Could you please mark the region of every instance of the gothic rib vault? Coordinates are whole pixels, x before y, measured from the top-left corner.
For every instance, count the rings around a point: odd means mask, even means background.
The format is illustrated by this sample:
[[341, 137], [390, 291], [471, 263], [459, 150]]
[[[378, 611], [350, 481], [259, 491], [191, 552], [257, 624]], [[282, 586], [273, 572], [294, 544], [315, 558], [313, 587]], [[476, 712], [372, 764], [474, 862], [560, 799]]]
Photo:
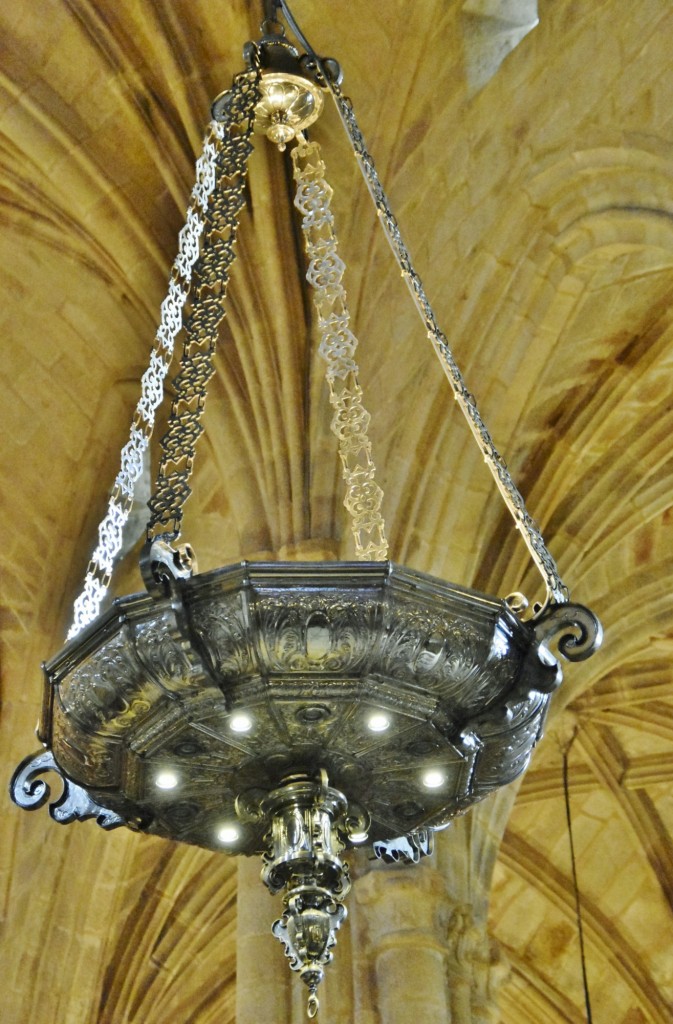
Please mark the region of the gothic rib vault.
[[[673, 1008], [673, 774], [671, 580], [673, 549], [670, 367], [673, 356], [673, 78], [669, 58], [673, 15], [667, 2], [543, 0], [539, 22], [476, 95], [468, 88], [460, 2], [311, 4], [296, 0], [296, 12], [314, 45], [338, 58], [380, 171], [430, 295], [491, 429], [578, 599], [596, 609], [607, 629], [603, 651], [584, 667], [569, 667], [547, 733], [522, 786], [480, 806], [442, 837], [434, 866], [385, 873], [357, 863], [351, 926], [340, 940], [324, 1008], [331, 1024], [393, 1024], [426, 1011], [426, 1018], [562, 1024], [584, 1020], [560, 753], [569, 743], [570, 787], [594, 1019], [601, 1024], [666, 1024]], [[39, 662], [59, 648], [118, 458], [156, 320], [209, 104], [240, 66], [240, 45], [257, 31], [257, 5], [244, 3], [36, 0], [0, 12], [0, 188], [4, 421], [0, 748], [6, 776], [28, 747], [40, 699]], [[291, 990], [280, 951], [266, 932], [273, 901], [251, 882], [258, 866], [122, 832], [103, 835], [91, 823], [65, 828], [5, 805], [1, 854], [3, 1022], [86, 1024], [301, 1020], [301, 996]], [[282, 157], [260, 146], [251, 163], [249, 197], [185, 534], [205, 569], [245, 557], [350, 556], [326, 395], [297, 269], [302, 259], [288, 202], [271, 205], [270, 188], [286, 196], [289, 172]], [[394, 559], [496, 595], [520, 588], [537, 598], [538, 581], [496, 497], [370, 214], [368, 199], [331, 111], [316, 131], [328, 161], [353, 310]], [[119, 593], [140, 588], [132, 554], [115, 581]], [[403, 908], [414, 907], [413, 931], [398, 927]]]

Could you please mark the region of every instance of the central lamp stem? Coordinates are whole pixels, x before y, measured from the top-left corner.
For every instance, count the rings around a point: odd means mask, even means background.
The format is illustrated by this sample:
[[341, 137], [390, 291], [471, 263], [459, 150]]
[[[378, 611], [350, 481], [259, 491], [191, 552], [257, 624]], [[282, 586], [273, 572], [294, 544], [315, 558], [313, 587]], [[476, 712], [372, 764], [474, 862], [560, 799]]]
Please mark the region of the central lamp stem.
[[359, 815], [348, 817], [348, 804], [345, 795], [329, 785], [326, 772], [321, 770], [317, 779], [305, 774], [291, 775], [262, 801], [261, 810], [271, 823], [262, 873], [262, 879], [273, 895], [284, 890], [282, 916], [272, 925], [272, 932], [283, 944], [292, 970], [297, 971], [309, 990], [307, 1011], [309, 1018], [315, 1017], [319, 1008], [317, 988], [324, 976], [324, 966], [332, 960], [337, 931], [348, 913], [342, 901], [350, 889], [348, 865], [340, 858], [350, 837], [364, 825]]

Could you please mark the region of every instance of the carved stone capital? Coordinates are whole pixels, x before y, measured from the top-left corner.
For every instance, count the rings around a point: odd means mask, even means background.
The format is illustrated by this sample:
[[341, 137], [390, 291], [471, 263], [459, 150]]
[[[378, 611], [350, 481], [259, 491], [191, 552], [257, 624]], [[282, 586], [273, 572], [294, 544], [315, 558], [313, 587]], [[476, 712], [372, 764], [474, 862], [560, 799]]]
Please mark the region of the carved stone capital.
[[452, 1024], [490, 1024], [497, 1020], [497, 993], [509, 975], [509, 965], [498, 944], [488, 933], [486, 920], [476, 916], [470, 903], [455, 906], [450, 918], [447, 934], [447, 966], [452, 1002]]

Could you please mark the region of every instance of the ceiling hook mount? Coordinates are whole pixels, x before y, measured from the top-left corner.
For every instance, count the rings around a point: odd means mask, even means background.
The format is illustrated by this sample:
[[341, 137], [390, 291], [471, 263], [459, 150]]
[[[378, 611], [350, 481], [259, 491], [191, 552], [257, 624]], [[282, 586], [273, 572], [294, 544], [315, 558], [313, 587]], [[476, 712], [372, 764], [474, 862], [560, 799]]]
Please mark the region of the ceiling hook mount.
[[262, 21], [260, 25], [260, 31], [264, 36], [277, 35], [282, 37], [285, 36], [285, 28], [278, 17], [278, 13], [281, 8], [280, 0], [263, 0], [262, 6], [263, 10]]

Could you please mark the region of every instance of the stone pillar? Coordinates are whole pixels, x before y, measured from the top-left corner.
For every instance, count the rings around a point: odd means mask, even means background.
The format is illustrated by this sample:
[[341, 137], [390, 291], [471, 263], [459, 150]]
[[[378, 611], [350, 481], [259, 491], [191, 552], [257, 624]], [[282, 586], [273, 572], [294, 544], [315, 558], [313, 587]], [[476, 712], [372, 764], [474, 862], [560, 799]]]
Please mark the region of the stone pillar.
[[370, 962], [372, 984], [369, 994], [373, 1004], [377, 1007], [381, 1024], [409, 1024], [417, 1019], [438, 1022], [451, 1022], [449, 997], [446, 979], [446, 931], [451, 909], [443, 881], [431, 863], [415, 867], [376, 867], [357, 881], [354, 894], [359, 916], [363, 921], [358, 938], [366, 931], [366, 955]]
[[[237, 932], [236, 1024], [286, 1024], [290, 1022], [289, 976], [291, 972], [280, 945], [271, 933], [271, 925], [282, 911], [281, 897], [272, 898], [260, 878], [261, 862], [259, 858], [240, 858], [238, 869]], [[294, 975], [292, 980], [300, 984]]]
[[497, 1008], [497, 991], [508, 975], [508, 965], [501, 955], [498, 946], [488, 935], [485, 920], [475, 918], [472, 906], [464, 905], [455, 908], [451, 916], [447, 936], [447, 968], [451, 1005], [451, 1020], [456, 1024], [496, 1024], [498, 1019]]
[[447, 967], [453, 1024], [494, 1024], [498, 1021], [497, 992], [509, 975], [509, 967], [496, 942], [488, 935], [488, 902], [495, 859], [516, 793], [516, 787], [509, 786], [491, 795], [464, 816], [456, 819], [448, 829], [437, 836], [435, 858], [438, 870], [447, 887], [452, 908], [447, 930]]

